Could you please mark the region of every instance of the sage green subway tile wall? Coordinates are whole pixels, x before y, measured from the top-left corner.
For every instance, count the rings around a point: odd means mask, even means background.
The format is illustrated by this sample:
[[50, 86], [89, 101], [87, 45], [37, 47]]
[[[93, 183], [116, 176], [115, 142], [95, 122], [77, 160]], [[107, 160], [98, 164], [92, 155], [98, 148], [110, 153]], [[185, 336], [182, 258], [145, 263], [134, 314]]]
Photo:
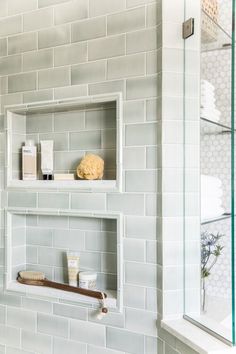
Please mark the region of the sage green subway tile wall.
[[[1, 0], [0, 5], [0, 94], [1, 114], [7, 105], [116, 92], [121, 92], [123, 96], [123, 193], [103, 193], [19, 191], [2, 191], [0, 221], [0, 258], [4, 253], [4, 207], [47, 208], [56, 209], [119, 212], [124, 213], [124, 312], [120, 314], [112, 311], [102, 322], [95, 317], [94, 310], [83, 305], [23, 294], [5, 294], [2, 289], [5, 270], [2, 260], [0, 265], [0, 353], [7, 354], [125, 354], [166, 354], [171, 351], [186, 354], [186, 348], [161, 329], [157, 320], [162, 311], [161, 304], [161, 253], [157, 241], [160, 237], [157, 216], [157, 190], [159, 174], [157, 146], [160, 138], [161, 103], [160, 96], [162, 61], [161, 40], [161, 0]], [[14, 276], [24, 267], [44, 271], [47, 277], [61, 281], [66, 279], [65, 259], [62, 254], [68, 249], [78, 249], [81, 253], [81, 268], [99, 270], [99, 284], [116, 288], [116, 235], [114, 222], [96, 219], [43, 216], [35, 217], [31, 216], [26, 219], [14, 217], [13, 223], [14, 229], [13, 235], [15, 258]], [[19, 177], [20, 169], [19, 148], [27, 137], [32, 137], [38, 144], [41, 139], [53, 138], [55, 142], [55, 168], [59, 171], [74, 171], [79, 161], [87, 150], [102, 155], [109, 166], [108, 175], [115, 170], [115, 108], [106, 109], [54, 115], [27, 117], [27, 121], [14, 126], [17, 142], [14, 155], [15, 173]], [[1, 188], [4, 189], [3, 179], [4, 165], [4, 143], [0, 143]], [[4, 136], [3, 114], [0, 118], [0, 135]], [[92, 142], [88, 148], [89, 137]]]

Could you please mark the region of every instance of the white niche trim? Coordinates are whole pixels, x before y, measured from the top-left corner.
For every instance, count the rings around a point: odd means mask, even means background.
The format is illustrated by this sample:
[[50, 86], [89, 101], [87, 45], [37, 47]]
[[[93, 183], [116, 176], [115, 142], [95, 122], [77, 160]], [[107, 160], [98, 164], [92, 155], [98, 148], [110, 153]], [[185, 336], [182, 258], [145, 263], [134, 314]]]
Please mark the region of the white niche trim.
[[[51, 216], [74, 217], [105, 219], [111, 219], [116, 220], [116, 236], [117, 274], [117, 290], [102, 289], [107, 293], [106, 306], [121, 313], [123, 309], [123, 232], [123, 219], [122, 214], [118, 213], [83, 212], [70, 211], [66, 210], [39, 209], [11, 208], [7, 208], [5, 211], [5, 238], [6, 242], [5, 253], [5, 265], [6, 269], [5, 280], [5, 291], [12, 293], [21, 293], [24, 295], [33, 295], [35, 296], [51, 298], [53, 302], [62, 301], [64, 302], [71, 301], [79, 303], [83, 306], [87, 305], [89, 307], [96, 308], [100, 305], [99, 300], [85, 296], [60, 290], [39, 286], [31, 286], [18, 283], [13, 275], [15, 271], [16, 265], [14, 261], [13, 250], [14, 246], [13, 241], [13, 216]], [[25, 258], [25, 264], [20, 264], [23, 262], [20, 262], [18, 271], [23, 269], [26, 264], [26, 255]], [[27, 241], [23, 245], [26, 250]], [[14, 244], [16, 241], [16, 232], [14, 238]]]
[[[7, 162], [6, 167], [6, 188], [11, 189], [55, 190], [81, 190], [89, 192], [96, 191], [100, 192], [113, 191], [122, 192], [122, 124], [123, 108], [122, 93], [114, 93], [108, 94], [80, 97], [69, 99], [57, 100], [9, 106], [5, 106], [5, 123], [7, 147], [7, 151], [6, 158]], [[16, 152], [15, 148], [18, 143], [18, 154], [20, 149], [19, 145], [24, 142], [26, 136], [26, 128], [19, 131], [14, 136], [14, 125], [19, 125], [18, 130], [24, 118], [37, 114], [52, 114], [60, 112], [72, 112], [76, 110], [84, 110], [107, 109], [111, 104], [115, 111], [115, 136], [116, 140], [115, 149], [115, 168], [115, 173], [116, 177], [111, 179], [95, 180], [51, 181], [45, 181], [41, 179], [34, 181], [23, 181], [21, 178], [21, 158]], [[68, 127], [69, 133], [85, 131], [83, 129], [79, 130], [70, 130], [71, 127]], [[105, 161], [105, 166], [109, 165], [110, 156]], [[96, 148], [89, 148], [84, 150], [94, 151]], [[58, 133], [54, 129], [48, 133]], [[34, 134], [28, 133], [27, 135], [31, 135], [30, 140]], [[18, 169], [18, 176], [15, 170]], [[94, 127], [94, 130], [100, 130]], [[43, 132], [37, 132], [38, 135]], [[19, 144], [18, 139], [21, 140]]]

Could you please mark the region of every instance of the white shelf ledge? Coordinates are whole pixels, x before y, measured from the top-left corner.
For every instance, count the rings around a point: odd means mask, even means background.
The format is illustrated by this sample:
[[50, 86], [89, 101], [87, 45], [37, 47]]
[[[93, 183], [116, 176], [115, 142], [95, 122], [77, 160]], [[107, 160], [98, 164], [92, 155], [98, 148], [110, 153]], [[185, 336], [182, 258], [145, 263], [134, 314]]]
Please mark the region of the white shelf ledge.
[[[68, 292], [61, 290], [40, 286], [33, 286], [21, 284], [16, 281], [12, 281], [8, 286], [6, 290], [9, 291], [19, 292], [33, 295], [49, 297], [62, 300], [82, 303], [94, 306], [94, 307], [98, 307], [100, 302], [97, 299], [82, 295]], [[110, 290], [103, 291], [107, 294], [106, 305], [109, 308], [117, 308], [116, 291]]]
[[43, 190], [41, 189], [48, 190], [62, 190], [60, 189], [67, 190], [75, 190], [73, 189], [91, 191], [97, 190], [102, 191], [113, 190], [117, 190], [117, 184], [116, 180], [84, 180], [62, 181], [53, 181], [55, 180], [49, 181], [39, 180], [33, 181], [13, 180], [9, 182], [8, 189], [34, 189], [39, 190], [37, 189]]
[[162, 320], [161, 325], [164, 329], [170, 333], [195, 351], [200, 354], [236, 354], [236, 347], [232, 347], [215, 338], [211, 335], [184, 319], [178, 319], [176, 320]]

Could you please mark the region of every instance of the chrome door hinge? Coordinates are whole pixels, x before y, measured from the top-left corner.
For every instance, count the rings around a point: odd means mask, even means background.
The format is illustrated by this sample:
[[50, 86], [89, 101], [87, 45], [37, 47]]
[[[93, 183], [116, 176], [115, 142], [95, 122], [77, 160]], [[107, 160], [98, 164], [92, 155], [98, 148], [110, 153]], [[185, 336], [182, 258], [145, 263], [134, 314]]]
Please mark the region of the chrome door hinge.
[[191, 18], [187, 20], [183, 23], [183, 28], [182, 33], [183, 39], [187, 39], [188, 38], [194, 34], [194, 18]]

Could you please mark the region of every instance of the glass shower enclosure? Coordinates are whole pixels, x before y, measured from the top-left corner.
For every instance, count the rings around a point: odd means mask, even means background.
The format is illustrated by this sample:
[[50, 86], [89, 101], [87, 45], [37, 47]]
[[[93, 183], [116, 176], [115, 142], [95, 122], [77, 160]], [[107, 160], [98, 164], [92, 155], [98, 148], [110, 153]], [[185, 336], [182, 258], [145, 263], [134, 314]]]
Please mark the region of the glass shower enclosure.
[[[194, 38], [185, 40], [185, 59], [184, 140], [184, 241], [185, 245], [184, 260], [185, 307], [184, 311], [186, 319], [229, 344], [235, 345], [235, 228], [235, 212], [234, 199], [235, 169], [234, 165], [235, 157], [235, 89], [235, 1], [229, 0], [199, 0], [201, 12], [195, 22], [195, 29], [200, 35], [200, 44], [194, 43]], [[186, 21], [191, 15], [192, 1], [185, 0], [185, 15]], [[189, 93], [189, 81], [196, 79], [198, 84], [194, 94]], [[191, 61], [194, 55], [199, 59], [199, 67], [192, 70]], [[195, 139], [190, 139], [190, 131], [195, 126]], [[194, 208], [189, 208], [190, 200], [194, 201]]]

